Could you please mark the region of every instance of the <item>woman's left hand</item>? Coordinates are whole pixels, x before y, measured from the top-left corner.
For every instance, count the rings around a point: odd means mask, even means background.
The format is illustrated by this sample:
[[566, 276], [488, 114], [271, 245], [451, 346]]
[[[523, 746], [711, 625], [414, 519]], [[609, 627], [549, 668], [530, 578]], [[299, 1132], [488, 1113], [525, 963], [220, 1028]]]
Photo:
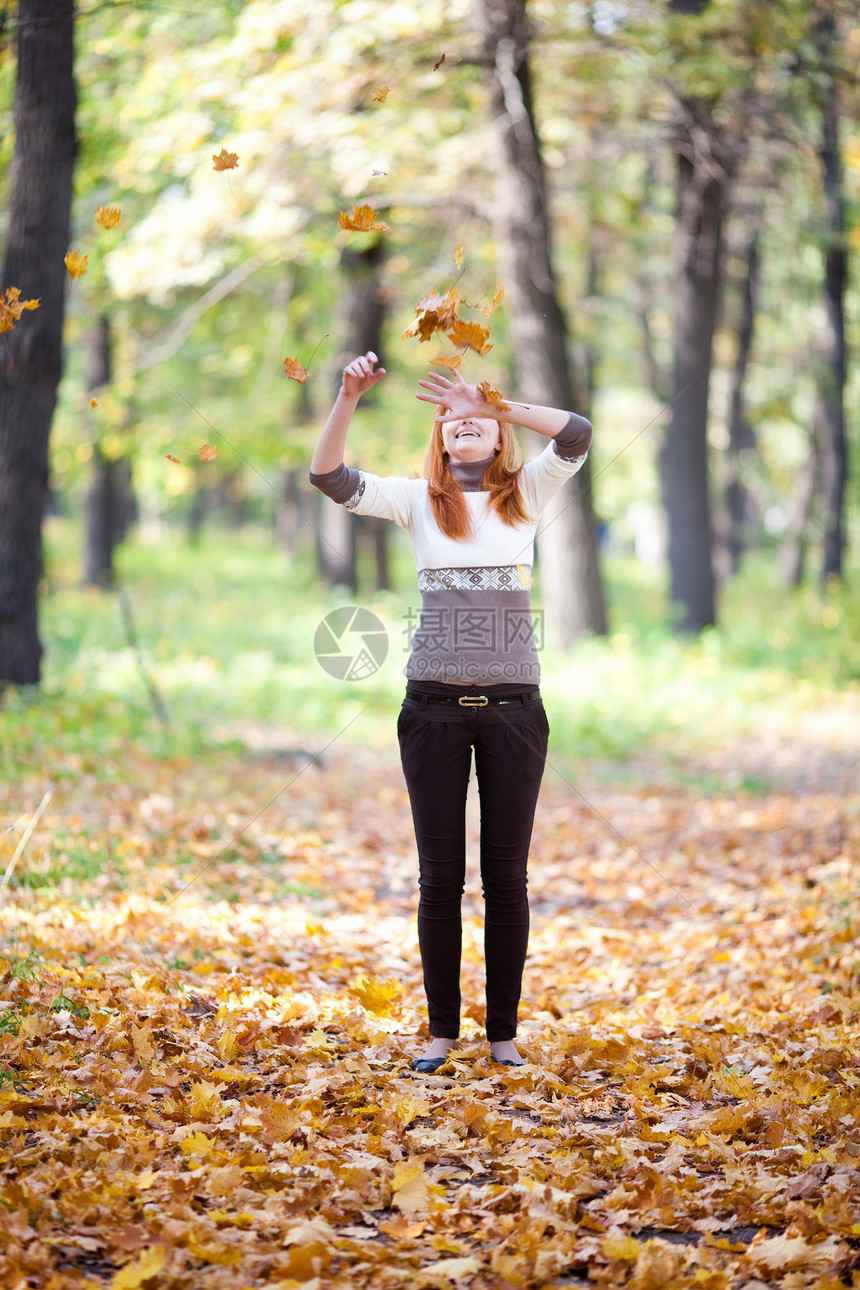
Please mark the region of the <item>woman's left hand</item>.
[[431, 371], [428, 380], [419, 380], [418, 385], [431, 393], [418, 393], [416, 397], [420, 400], [437, 404], [439, 408], [435, 419], [441, 423], [464, 419], [474, 416], [494, 417], [498, 410], [490, 403], [479, 389], [465, 381], [456, 370], [451, 372], [453, 379]]

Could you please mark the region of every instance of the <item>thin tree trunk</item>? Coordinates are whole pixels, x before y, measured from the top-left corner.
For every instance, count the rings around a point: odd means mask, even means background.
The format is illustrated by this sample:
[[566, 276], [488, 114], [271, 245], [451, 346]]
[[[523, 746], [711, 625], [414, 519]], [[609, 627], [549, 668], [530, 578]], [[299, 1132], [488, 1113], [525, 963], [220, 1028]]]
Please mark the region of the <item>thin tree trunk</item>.
[[[127, 457], [112, 459], [106, 456], [96, 440], [92, 460], [92, 476], [86, 504], [87, 531], [84, 578], [86, 584], [109, 587], [115, 583], [114, 552], [126, 533], [130, 508], [131, 473]], [[87, 374], [89, 392], [95, 392], [109, 385], [112, 378], [112, 342], [110, 321], [107, 315], [101, 315], [90, 336]]]
[[844, 212], [845, 202], [839, 144], [839, 123], [840, 111], [837, 81], [831, 66], [835, 53], [837, 34], [834, 15], [826, 8], [818, 28], [825, 68], [825, 86], [822, 104], [822, 137], [820, 154], [823, 173], [826, 222], [824, 291], [826, 318], [822, 347], [819, 393], [819, 406], [822, 464], [821, 474], [824, 533], [822, 577], [841, 577], [845, 542], [844, 505], [848, 460], [844, 410], [844, 395], [847, 365], [845, 330], [845, 299], [848, 271], [848, 254]]
[[[477, 24], [484, 41], [484, 62], [499, 145], [497, 219], [499, 252], [506, 289], [517, 363], [518, 397], [573, 410], [580, 410], [584, 400], [576, 398], [567, 349], [567, 327], [555, 282], [545, 174], [533, 110], [528, 51], [529, 32], [524, 0], [474, 0]], [[544, 512], [538, 539], [544, 597], [561, 644], [567, 645], [584, 632], [606, 633], [606, 615], [592, 508], [590, 467], [588, 460], [578, 475], [563, 487]]]
[[[342, 265], [347, 281], [347, 328], [344, 344], [337, 361], [337, 382], [339, 386], [341, 366], [359, 354], [372, 351], [382, 360], [382, 330], [389, 302], [380, 278], [386, 257], [385, 242], [380, 239], [358, 253], [347, 248], [342, 255]], [[378, 588], [386, 590], [389, 584], [388, 557], [388, 523], [372, 517], [356, 516], [328, 498], [320, 497], [321, 539], [316, 543], [320, 573], [331, 582], [344, 584], [356, 592], [358, 578], [356, 565], [359, 539], [368, 541], [374, 556]], [[373, 406], [375, 392], [371, 391], [362, 399], [364, 408]]]
[[660, 455], [662, 495], [667, 519], [670, 592], [677, 630], [695, 632], [715, 623], [715, 584], [712, 554], [713, 540], [709, 497], [707, 431], [712, 346], [719, 299], [722, 229], [734, 163], [731, 147], [719, 141], [717, 125], [686, 103], [679, 115], [676, 143], [677, 214], [672, 272], [676, 291], [674, 324], [673, 397], [671, 417]]
[[742, 313], [738, 333], [738, 348], [733, 371], [729, 423], [729, 442], [725, 459], [725, 501], [728, 525], [726, 546], [729, 571], [734, 574], [738, 571], [747, 540], [747, 535], [754, 508], [753, 498], [742, 482], [742, 465], [744, 456], [756, 450], [756, 435], [746, 416], [745, 403], [745, 386], [755, 324], [759, 278], [759, 234], [756, 229], [749, 240], [746, 257], [746, 271], [742, 287]]
[[0, 346], [0, 683], [38, 684], [42, 651], [38, 628], [38, 585], [42, 570], [42, 523], [48, 492], [48, 440], [62, 368], [62, 332], [67, 276], [63, 260], [68, 247], [71, 194], [76, 147], [74, 125], [76, 103], [73, 64], [74, 0], [20, 0], [18, 11], [15, 147], [11, 170], [6, 256], [0, 288], [19, 287], [22, 299], [39, 298], [39, 309], [22, 317]]
[[782, 542], [779, 558], [781, 575], [785, 585], [792, 588], [801, 585], [803, 580], [808, 544], [808, 529], [814, 501], [819, 484], [820, 466], [820, 451], [817, 431], [813, 428], [807, 460], [798, 478], [794, 513], [790, 521]]

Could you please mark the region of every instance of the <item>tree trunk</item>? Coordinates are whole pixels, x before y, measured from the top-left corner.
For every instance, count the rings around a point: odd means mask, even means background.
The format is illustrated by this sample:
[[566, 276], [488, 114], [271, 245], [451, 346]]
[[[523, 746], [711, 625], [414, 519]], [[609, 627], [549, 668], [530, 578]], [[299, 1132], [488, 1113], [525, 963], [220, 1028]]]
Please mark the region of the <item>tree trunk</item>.
[[62, 368], [62, 332], [67, 276], [63, 258], [67, 250], [75, 152], [75, 91], [73, 67], [74, 0], [20, 0], [18, 11], [15, 147], [11, 170], [6, 256], [0, 290], [19, 287], [22, 299], [39, 298], [40, 309], [24, 315], [0, 345], [0, 683], [38, 684], [42, 651], [38, 630], [38, 586], [42, 571], [42, 524], [48, 489], [48, 440]]
[[672, 271], [676, 291], [674, 324], [673, 397], [671, 417], [660, 455], [662, 494], [667, 520], [670, 593], [677, 630], [693, 633], [715, 622], [715, 585], [712, 554], [712, 529], [709, 498], [707, 430], [712, 344], [718, 306], [722, 231], [732, 172], [736, 161], [730, 145], [720, 140], [715, 122], [687, 102], [679, 115], [676, 142], [677, 214]]
[[754, 514], [754, 501], [742, 481], [743, 456], [756, 451], [756, 435], [745, 414], [745, 385], [755, 323], [759, 277], [759, 234], [757, 230], [750, 237], [746, 258], [747, 269], [742, 286], [742, 313], [738, 333], [738, 349], [733, 372], [729, 424], [729, 441], [725, 461], [725, 503], [727, 515], [727, 564], [731, 574], [738, 571], [747, 539], [747, 533]]
[[[109, 587], [115, 583], [114, 552], [127, 531], [131, 502], [130, 497], [131, 479], [130, 464], [125, 456], [113, 460], [105, 456], [100, 445], [95, 442], [92, 463], [92, 480], [88, 492], [86, 508], [87, 529], [84, 580], [86, 584]], [[107, 386], [112, 378], [112, 341], [109, 317], [102, 314], [90, 336], [87, 377], [89, 391], [94, 392]]]
[[[581, 408], [584, 400], [576, 398], [567, 349], [567, 328], [555, 281], [545, 175], [533, 110], [528, 52], [529, 33], [524, 0], [475, 0], [476, 21], [484, 41], [484, 63], [499, 144], [497, 222], [499, 253], [508, 298], [518, 377], [518, 397], [572, 410]], [[538, 537], [544, 598], [561, 644], [567, 645], [584, 632], [606, 633], [606, 615], [592, 508], [590, 467], [588, 460], [578, 475], [564, 486], [544, 512]]]
[[821, 474], [824, 534], [822, 577], [841, 577], [845, 542], [844, 503], [848, 463], [844, 410], [844, 397], [847, 363], [845, 333], [845, 298], [848, 270], [848, 255], [844, 211], [845, 203], [839, 147], [839, 108], [838, 84], [832, 68], [837, 38], [835, 17], [826, 9], [819, 25], [819, 36], [825, 67], [825, 84], [822, 104], [822, 137], [820, 154], [823, 173], [826, 224], [824, 289], [826, 318], [822, 347], [818, 400], [818, 415], [822, 463]]

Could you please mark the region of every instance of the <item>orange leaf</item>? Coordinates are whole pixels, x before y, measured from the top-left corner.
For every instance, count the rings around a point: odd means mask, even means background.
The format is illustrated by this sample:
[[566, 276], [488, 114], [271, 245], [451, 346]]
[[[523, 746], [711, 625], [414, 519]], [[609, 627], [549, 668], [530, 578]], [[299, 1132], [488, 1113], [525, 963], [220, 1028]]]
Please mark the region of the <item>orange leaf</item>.
[[181, 459], [169, 453], [166, 453], [165, 456], [168, 460], [181, 465]]
[[463, 355], [448, 355], [441, 353], [429, 361], [430, 367], [441, 367], [453, 370], [458, 370], [462, 363]]
[[20, 301], [20, 288], [11, 286], [6, 290], [5, 295], [0, 295], [0, 333], [13, 330], [15, 322], [19, 321], [24, 310], [31, 311], [39, 308], [39, 299]]
[[489, 331], [476, 323], [468, 323], [458, 319], [451, 330], [446, 333], [454, 345], [472, 348], [480, 356], [484, 355], [493, 347], [488, 342]]
[[222, 171], [231, 170], [237, 167], [239, 159], [237, 153], [229, 153], [224, 147], [219, 154], [213, 154], [212, 158], [214, 163], [213, 168], [217, 171]]
[[351, 216], [342, 211], [339, 217], [339, 227], [355, 231], [385, 231], [390, 227], [386, 224], [377, 220], [377, 215], [369, 203], [360, 206], [354, 204]]
[[64, 262], [72, 279], [83, 276], [87, 271], [87, 266], [88, 256], [85, 255], [81, 256], [77, 251], [70, 251], [64, 258]]
[[403, 339], [418, 335], [421, 342], [428, 340], [435, 331], [446, 331], [459, 323], [459, 306], [463, 301], [455, 289], [451, 288], [443, 295], [435, 291], [420, 300], [415, 310], [417, 317], [410, 326], [401, 334]]
[[210, 461], [219, 456], [217, 449], [214, 445], [204, 444], [199, 450], [197, 454], [198, 458], [202, 461]]
[[373, 101], [384, 103], [389, 93], [389, 86], [385, 85], [375, 87], [372, 96]]
[[100, 400], [95, 397], [91, 397], [89, 401], [89, 407], [94, 408], [100, 406]]
[[510, 411], [510, 406], [504, 402], [502, 395], [498, 390], [491, 386], [487, 379], [478, 384], [477, 388], [484, 396], [487, 401], [502, 411]]
[[108, 229], [115, 227], [120, 222], [121, 214], [121, 206], [115, 202], [103, 207], [99, 205], [94, 217], [95, 221], [103, 228]]
[[301, 384], [305, 383], [310, 375], [309, 370], [305, 369], [297, 356], [295, 357], [287, 357], [284, 361], [284, 369], [287, 376], [291, 379]]
[[443, 53], [439, 60], [434, 64], [433, 71], [437, 70], [445, 63], [446, 59], [445, 53]]

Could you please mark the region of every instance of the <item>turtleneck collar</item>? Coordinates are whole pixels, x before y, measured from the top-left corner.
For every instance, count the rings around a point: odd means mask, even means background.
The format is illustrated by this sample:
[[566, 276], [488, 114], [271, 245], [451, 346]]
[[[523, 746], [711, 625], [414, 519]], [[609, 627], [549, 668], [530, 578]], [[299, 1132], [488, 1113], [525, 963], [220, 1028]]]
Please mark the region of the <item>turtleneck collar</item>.
[[484, 472], [498, 454], [494, 453], [487, 458], [479, 461], [465, 462], [452, 461], [449, 457], [448, 464], [451, 472], [457, 480], [463, 491], [482, 491], [482, 480]]

